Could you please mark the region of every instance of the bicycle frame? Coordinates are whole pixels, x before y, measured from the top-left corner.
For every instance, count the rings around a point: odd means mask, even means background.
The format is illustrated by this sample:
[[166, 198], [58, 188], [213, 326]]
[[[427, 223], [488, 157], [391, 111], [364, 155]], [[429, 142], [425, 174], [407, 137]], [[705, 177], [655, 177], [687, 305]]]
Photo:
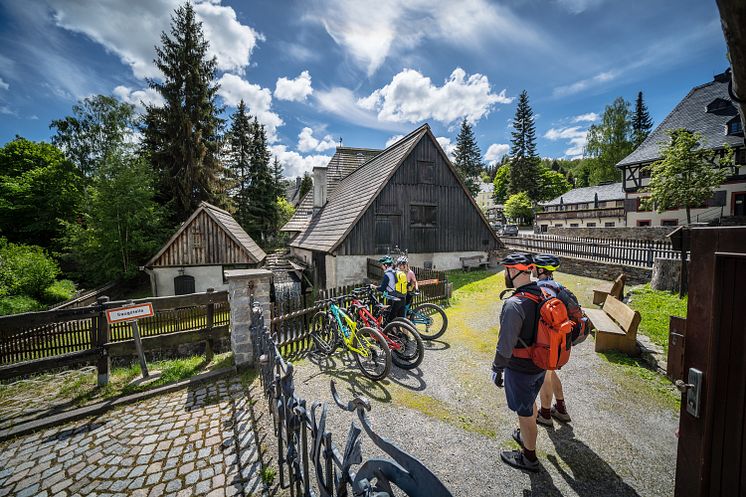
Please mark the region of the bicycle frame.
[[364, 325], [375, 329], [381, 333], [390, 349], [399, 351], [401, 349], [401, 345], [390, 338], [384, 331], [383, 321], [384, 321], [383, 316], [376, 317], [371, 312], [369, 308], [358, 299], [353, 299], [351, 302], [352, 305], [358, 308], [358, 315], [363, 322]]
[[[357, 332], [357, 323], [353, 320], [341, 309], [339, 305], [335, 303], [331, 303], [330, 308], [332, 314], [337, 324], [337, 328], [346, 347], [351, 351], [367, 358], [369, 354], [367, 339], [363, 336], [358, 337]], [[364, 348], [356, 348], [353, 344], [356, 337]]]

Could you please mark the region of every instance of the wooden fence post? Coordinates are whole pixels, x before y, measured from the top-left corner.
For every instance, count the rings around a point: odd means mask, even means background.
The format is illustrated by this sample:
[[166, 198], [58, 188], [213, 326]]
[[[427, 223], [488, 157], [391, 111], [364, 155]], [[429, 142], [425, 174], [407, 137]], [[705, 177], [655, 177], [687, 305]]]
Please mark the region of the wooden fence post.
[[98, 315], [95, 320], [97, 328], [97, 341], [96, 346], [99, 350], [99, 357], [97, 361], [97, 386], [102, 387], [108, 385], [111, 367], [111, 361], [106, 347], [110, 338], [110, 331], [105, 312], [105, 305], [110, 299], [105, 296], [97, 298], [97, 305]]
[[[215, 305], [211, 298], [207, 305], [206, 316], [206, 331], [207, 339], [205, 342], [205, 356], [207, 362], [211, 362], [214, 356], [214, 340], [213, 336], [214, 316]], [[214, 288], [207, 288], [206, 293], [209, 295], [214, 292]]]

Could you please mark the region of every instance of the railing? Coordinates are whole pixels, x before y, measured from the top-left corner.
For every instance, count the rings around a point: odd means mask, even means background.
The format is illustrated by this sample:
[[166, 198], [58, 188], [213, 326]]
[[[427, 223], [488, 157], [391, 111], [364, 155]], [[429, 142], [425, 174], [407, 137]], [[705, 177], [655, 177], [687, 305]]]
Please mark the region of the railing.
[[542, 252], [551, 253], [556, 255], [631, 266], [648, 268], [652, 267], [655, 258], [680, 258], [680, 252], [673, 249], [670, 241], [659, 241], [566, 237], [554, 235], [522, 235], [515, 237], [504, 237], [500, 239], [509, 249], [517, 249], [532, 252]]
[[365, 397], [355, 397], [345, 405], [339, 398], [333, 380], [330, 385], [333, 398], [338, 407], [346, 411], [356, 413], [364, 431], [376, 446], [390, 456], [392, 460], [376, 458], [363, 461], [361, 446], [361, 429], [352, 421], [343, 453], [334, 445], [333, 433], [327, 429], [327, 405], [315, 401], [309, 410], [307, 401], [296, 392], [293, 375], [293, 364], [284, 360], [270, 332], [264, 325], [261, 309], [256, 301], [252, 306], [252, 332], [255, 355], [259, 363], [261, 381], [272, 417], [277, 445], [277, 463], [279, 467], [279, 484], [282, 489], [289, 489], [291, 497], [345, 497], [349, 495], [376, 497], [396, 497], [395, 489], [400, 489], [409, 497], [452, 497], [451, 493], [423, 463], [375, 433], [366, 414], [372, 407]]
[[719, 206], [715, 206], [717, 207], [712, 207], [700, 213], [695, 216], [695, 222], [710, 222], [723, 217], [723, 207]]
[[616, 207], [614, 208], [605, 208], [582, 210], [573, 210], [547, 211], [536, 213], [536, 221], [548, 220], [569, 219], [603, 218], [604, 217], [625, 217], [625, 211], [624, 207]]

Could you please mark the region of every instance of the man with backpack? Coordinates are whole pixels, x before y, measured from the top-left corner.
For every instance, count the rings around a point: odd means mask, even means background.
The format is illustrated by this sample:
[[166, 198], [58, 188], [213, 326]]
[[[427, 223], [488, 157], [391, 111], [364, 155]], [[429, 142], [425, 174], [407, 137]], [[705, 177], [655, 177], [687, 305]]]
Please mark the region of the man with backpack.
[[[561, 267], [559, 258], [551, 254], [538, 254], [533, 257], [534, 276], [537, 280], [537, 284], [542, 290], [546, 297], [556, 297], [562, 301], [567, 309], [569, 318], [573, 323], [573, 329], [572, 334], [573, 346], [585, 340], [589, 330], [586, 325], [586, 319], [575, 295], [568, 289], [553, 279], [553, 273]], [[540, 391], [540, 407], [537, 417], [537, 423], [547, 426], [553, 426], [552, 418], [565, 423], [570, 422], [571, 418], [566, 409], [562, 384], [556, 371], [548, 371]], [[552, 406], [552, 397], [557, 403]]]
[[373, 285], [370, 286], [385, 294], [390, 305], [390, 319], [397, 317], [404, 317], [405, 309], [406, 285], [406, 276], [403, 272], [403, 293], [401, 290], [402, 286], [400, 282], [401, 278], [400, 271], [394, 270], [394, 261], [390, 256], [386, 256], [377, 261], [383, 265], [384, 272], [382, 280], [380, 284], [377, 288]]

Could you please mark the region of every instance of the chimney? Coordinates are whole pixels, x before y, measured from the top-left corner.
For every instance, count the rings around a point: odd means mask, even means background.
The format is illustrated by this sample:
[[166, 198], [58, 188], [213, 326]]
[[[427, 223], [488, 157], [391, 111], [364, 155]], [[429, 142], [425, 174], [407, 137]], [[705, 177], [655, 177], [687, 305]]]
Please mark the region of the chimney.
[[313, 204], [314, 210], [322, 208], [325, 204], [327, 200], [327, 167], [313, 167]]
[[300, 188], [300, 186], [302, 182], [302, 177], [298, 176], [297, 178], [296, 176], [296, 188]]

